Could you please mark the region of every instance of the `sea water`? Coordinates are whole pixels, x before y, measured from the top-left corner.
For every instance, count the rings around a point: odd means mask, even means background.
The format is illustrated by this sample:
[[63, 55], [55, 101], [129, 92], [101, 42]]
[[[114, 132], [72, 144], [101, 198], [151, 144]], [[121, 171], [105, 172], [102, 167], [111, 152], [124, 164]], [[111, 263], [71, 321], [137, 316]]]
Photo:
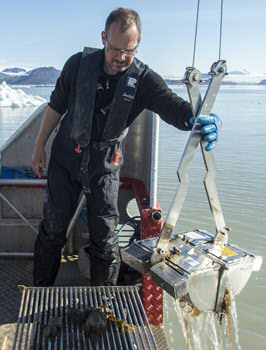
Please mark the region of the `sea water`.
[[[234, 243], [256, 254], [265, 257], [260, 272], [253, 273], [246, 286], [236, 300], [235, 313], [238, 317], [232, 318], [233, 328], [238, 330], [233, 337], [233, 349], [253, 350], [264, 350], [266, 346], [266, 277], [265, 258], [266, 235], [265, 231], [266, 221], [266, 88], [262, 86], [222, 86], [212, 111], [221, 116], [223, 123], [220, 140], [214, 152], [217, 165], [217, 172], [216, 181], [226, 223], [231, 229], [229, 236], [229, 243]], [[161, 121], [160, 126], [159, 155], [158, 198], [164, 218], [170, 206], [178, 184], [176, 172], [188, 135]], [[214, 232], [214, 223], [209, 208], [203, 184], [205, 170], [200, 152], [198, 152], [193, 163], [190, 175], [190, 184], [188, 194], [176, 226], [176, 232], [187, 231], [195, 228], [204, 229]], [[166, 296], [165, 307], [165, 325], [170, 349], [174, 350], [187, 349], [186, 339], [183, 334], [178, 318], [176, 305], [171, 297]], [[20, 126], [35, 109], [23, 108], [0, 108], [0, 146]], [[208, 316], [207, 320], [198, 320], [205, 328], [202, 332], [208, 332], [211, 343], [205, 343], [201, 350], [208, 350], [220, 346], [219, 332], [215, 335], [212, 326], [212, 316]], [[43, 96], [47, 100], [53, 87], [28, 87], [23, 89], [27, 94]], [[174, 91], [187, 100], [187, 94], [184, 87], [174, 87]], [[222, 345], [224, 349], [230, 349], [225, 337]], [[195, 346], [192, 340], [190, 346]]]
[[[214, 152], [217, 166], [217, 172], [216, 181], [226, 224], [231, 228], [229, 235], [229, 243], [234, 243], [265, 258], [260, 271], [253, 273], [242, 293], [236, 298], [236, 305], [238, 320], [238, 330], [239, 342], [234, 336], [233, 349], [247, 350], [252, 349], [261, 350], [266, 348], [266, 271], [265, 267], [266, 221], [266, 122], [266, 88], [257, 86], [222, 86], [213, 109], [214, 112], [221, 116], [223, 123], [220, 140]], [[186, 134], [168, 126], [161, 122], [160, 127], [159, 190], [159, 202], [165, 214], [170, 206], [177, 184], [176, 170], [187, 138]], [[203, 184], [205, 169], [200, 152], [198, 152], [190, 173], [190, 185], [187, 197], [176, 226], [176, 232], [187, 231], [194, 228], [202, 228], [214, 233], [214, 222], [210, 212]], [[166, 323], [171, 323], [171, 334], [176, 335], [173, 349], [186, 349], [186, 342], [177, 317], [175, 309], [168, 298], [167, 303], [170, 317]], [[185, 99], [187, 95], [184, 87], [174, 90]], [[229, 349], [228, 344], [224, 343], [224, 349]], [[212, 348], [207, 346], [207, 350]]]

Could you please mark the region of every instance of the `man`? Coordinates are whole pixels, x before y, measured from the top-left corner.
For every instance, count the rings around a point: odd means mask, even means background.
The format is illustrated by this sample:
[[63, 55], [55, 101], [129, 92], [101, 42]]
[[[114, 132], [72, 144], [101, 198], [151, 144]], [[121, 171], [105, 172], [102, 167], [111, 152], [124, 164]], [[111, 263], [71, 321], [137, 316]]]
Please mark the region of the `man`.
[[[101, 33], [103, 50], [88, 49], [74, 55], [67, 61], [53, 91], [37, 138], [32, 160], [33, 169], [39, 178], [45, 166], [45, 144], [50, 135], [59, 122], [63, 114], [65, 114], [53, 143], [48, 172], [47, 195], [44, 202], [44, 215], [35, 244], [34, 261], [34, 285], [39, 286], [50, 286], [54, 283], [60, 264], [61, 250], [66, 242], [66, 233], [69, 222], [75, 212], [81, 190], [86, 194], [88, 213], [88, 226], [90, 235], [91, 285], [116, 285], [120, 263], [118, 240], [115, 229], [119, 219], [117, 200], [119, 184], [119, 171], [123, 161], [120, 144], [127, 128], [145, 108], [158, 113], [163, 120], [182, 130], [190, 130], [191, 109], [189, 103], [174, 94], [159, 75], [135, 58], [141, 39], [141, 22], [137, 13], [129, 9], [120, 8], [110, 13], [106, 21], [105, 31]], [[202, 117], [202, 124], [210, 124], [201, 129], [210, 145], [206, 147], [213, 148], [219, 128], [219, 119], [215, 117]]]

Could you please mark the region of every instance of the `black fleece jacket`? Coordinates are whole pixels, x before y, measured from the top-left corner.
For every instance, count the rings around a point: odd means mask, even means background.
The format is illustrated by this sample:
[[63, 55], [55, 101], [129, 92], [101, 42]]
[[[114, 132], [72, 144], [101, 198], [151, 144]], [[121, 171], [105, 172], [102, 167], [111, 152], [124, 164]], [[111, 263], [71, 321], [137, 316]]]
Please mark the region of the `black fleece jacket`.
[[[178, 96], [169, 88], [162, 77], [145, 65], [145, 68], [142, 74], [136, 96], [128, 118], [127, 126], [129, 126], [144, 109], [150, 110], [156, 113], [166, 122], [181, 130], [191, 130], [191, 126], [188, 121], [192, 114], [191, 108], [189, 103]], [[49, 105], [53, 109], [62, 115], [68, 111], [75, 103], [78, 71], [81, 58], [83, 52], [79, 52], [69, 58], [64, 66], [60, 76], [57, 81], [55, 88], [51, 95]], [[95, 114], [97, 115], [98, 111], [110, 104], [112, 100], [117, 82], [119, 78], [123, 73], [119, 73], [115, 75], [109, 75], [102, 71], [99, 81], [104, 89], [104, 94], [96, 93], [95, 108]], [[94, 120], [92, 130], [92, 141], [97, 139], [96, 123]]]

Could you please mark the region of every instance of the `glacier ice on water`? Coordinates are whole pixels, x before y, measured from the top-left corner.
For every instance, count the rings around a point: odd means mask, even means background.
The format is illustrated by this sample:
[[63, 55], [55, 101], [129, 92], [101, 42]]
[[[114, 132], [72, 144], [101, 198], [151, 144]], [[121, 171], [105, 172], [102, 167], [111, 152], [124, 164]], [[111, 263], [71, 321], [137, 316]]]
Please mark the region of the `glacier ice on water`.
[[14, 89], [7, 85], [5, 81], [0, 84], [0, 107], [9, 107], [13, 108], [28, 107], [36, 107], [42, 104], [47, 101], [45, 99], [39, 96], [37, 96], [27, 95], [23, 90], [19, 89]]

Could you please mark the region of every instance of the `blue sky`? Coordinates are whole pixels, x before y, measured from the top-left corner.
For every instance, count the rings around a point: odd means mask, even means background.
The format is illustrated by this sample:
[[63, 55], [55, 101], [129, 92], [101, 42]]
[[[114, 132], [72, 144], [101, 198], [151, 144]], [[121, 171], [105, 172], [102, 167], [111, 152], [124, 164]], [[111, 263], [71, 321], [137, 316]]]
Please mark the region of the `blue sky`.
[[[104, 27], [105, 20], [110, 11], [117, 7], [129, 7], [138, 11], [141, 17], [143, 27], [142, 40], [138, 54], [139, 58], [159, 73], [165, 75], [173, 75], [182, 74], [187, 66], [192, 65], [192, 60], [196, 14], [197, 0], [131, 0], [127, 1], [105, 0], [1, 0], [0, 35], [0, 69], [17, 66], [27, 68], [36, 68], [42, 66], [52, 66], [61, 69], [67, 58], [87, 46], [101, 47], [100, 33]], [[228, 70], [243, 69], [253, 72], [266, 72], [266, 0], [224, 0], [224, 16], [223, 25], [222, 58], [227, 60]], [[197, 46], [195, 66], [203, 72], [208, 71], [212, 63], [218, 59], [219, 39], [220, 0], [201, 0]]]

